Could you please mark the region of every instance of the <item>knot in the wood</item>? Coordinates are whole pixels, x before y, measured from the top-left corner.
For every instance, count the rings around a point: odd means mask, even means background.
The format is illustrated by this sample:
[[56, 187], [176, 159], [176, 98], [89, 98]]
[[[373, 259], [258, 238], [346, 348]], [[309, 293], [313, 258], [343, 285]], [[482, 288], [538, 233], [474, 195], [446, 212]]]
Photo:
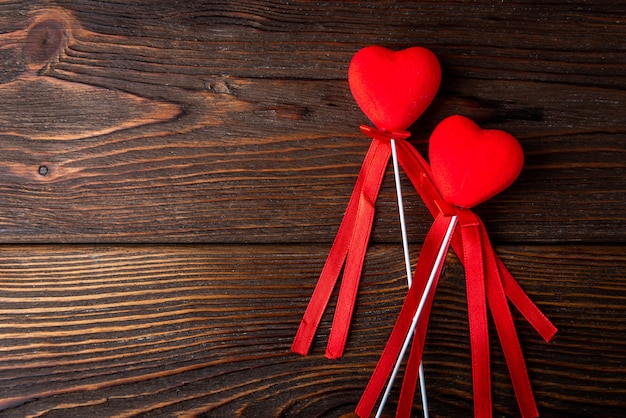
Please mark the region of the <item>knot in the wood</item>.
[[63, 49], [67, 43], [68, 37], [68, 30], [64, 22], [59, 20], [49, 18], [36, 23], [29, 28], [27, 38], [23, 50], [23, 54], [24, 58], [29, 65], [41, 67], [56, 57]]
[[44, 165], [40, 165], [38, 169], [38, 173], [42, 176], [44, 176], [48, 175], [49, 171], [49, 170], [48, 166]]
[[232, 94], [231, 88], [225, 80], [221, 79], [214, 79], [205, 82], [205, 85], [208, 90], [214, 93], [223, 94]]

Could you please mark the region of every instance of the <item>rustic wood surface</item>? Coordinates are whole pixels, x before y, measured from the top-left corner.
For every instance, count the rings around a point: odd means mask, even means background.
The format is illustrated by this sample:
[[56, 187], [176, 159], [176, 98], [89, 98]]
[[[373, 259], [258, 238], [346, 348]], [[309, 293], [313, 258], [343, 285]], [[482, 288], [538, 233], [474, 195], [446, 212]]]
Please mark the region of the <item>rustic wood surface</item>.
[[[367, 121], [350, 95], [345, 72], [354, 52], [372, 43], [396, 49], [419, 45], [432, 49], [442, 62], [443, 78], [440, 95], [412, 129], [411, 142], [425, 154], [429, 132], [445, 116], [462, 113], [486, 127], [506, 130], [518, 138], [527, 156], [522, 174], [509, 190], [477, 207], [498, 252], [517, 280], [560, 330], [548, 345], [519, 317], [516, 322], [542, 417], [620, 417], [626, 408], [626, 27], [626, 4], [606, 1], [526, 2], [449, 1], [387, 2], [240, 1], [126, 1], [0, 1], [0, 416], [259, 416], [340, 417], [353, 411], [388, 336], [406, 291], [391, 167], [378, 200], [373, 235], [346, 355], [332, 362], [322, 356], [331, 317], [326, 316], [309, 358], [288, 353], [291, 341], [340, 222], [369, 141], [357, 128]], [[425, 358], [432, 417], [473, 415], [463, 271], [452, 253], [435, 302]], [[494, 341], [494, 415], [519, 416], [504, 361]], [[403, 177], [410, 236], [415, 256], [432, 219]], [[398, 391], [393, 392], [387, 413], [392, 415]]]

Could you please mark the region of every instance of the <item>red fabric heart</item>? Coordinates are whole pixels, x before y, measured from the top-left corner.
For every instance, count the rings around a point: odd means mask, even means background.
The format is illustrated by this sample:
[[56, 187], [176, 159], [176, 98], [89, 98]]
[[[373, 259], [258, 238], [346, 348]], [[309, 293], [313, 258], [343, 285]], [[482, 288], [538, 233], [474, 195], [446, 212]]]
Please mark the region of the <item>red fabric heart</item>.
[[470, 208], [496, 195], [511, 185], [521, 172], [524, 158], [522, 148], [516, 139], [508, 133], [498, 130], [484, 130], [466, 117], [455, 115], [444, 119], [435, 129], [430, 137], [429, 156], [434, 181], [446, 201], [461, 207]]
[[385, 131], [401, 131], [407, 129], [424, 111], [432, 101], [439, 87], [441, 79], [441, 71], [439, 63], [436, 57], [430, 50], [420, 47], [413, 47], [396, 52], [380, 46], [369, 46], [358, 51], [351, 61], [348, 72], [349, 86], [357, 104], [378, 129]]

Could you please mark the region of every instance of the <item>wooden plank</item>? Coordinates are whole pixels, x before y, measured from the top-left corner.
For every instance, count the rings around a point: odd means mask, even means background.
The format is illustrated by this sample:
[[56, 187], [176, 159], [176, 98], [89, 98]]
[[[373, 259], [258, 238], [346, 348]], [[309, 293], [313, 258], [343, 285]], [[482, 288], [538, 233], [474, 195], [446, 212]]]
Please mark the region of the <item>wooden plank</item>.
[[[445, 75], [440, 96], [421, 121], [413, 127], [413, 143], [425, 153], [428, 134], [440, 119], [455, 112], [468, 115], [487, 127], [507, 130], [519, 138], [528, 156], [524, 173], [511, 189], [477, 209], [495, 239], [514, 242], [603, 241], [624, 242], [626, 231], [623, 213], [625, 166], [622, 120], [626, 119], [622, 49], [623, 27], [617, 20], [621, 9], [585, 5], [569, 8], [551, 4], [502, 5], [495, 9], [488, 3], [441, 2], [389, 3], [241, 2], [215, 5], [192, 2], [106, 5], [67, 1], [52, 9], [46, 2], [35, 2], [27, 9], [17, 3], [0, 4], [0, 52], [4, 65], [0, 81], [0, 241], [5, 243], [94, 242], [160, 242], [231, 243], [331, 242], [342, 215], [368, 143], [357, 127], [366, 120], [352, 100], [345, 78], [348, 63], [354, 51], [373, 42], [397, 48], [418, 44], [431, 47], [440, 57]], [[392, 183], [387, 180], [381, 196], [374, 241], [398, 241]], [[429, 219], [419, 200], [408, 198], [408, 215], [413, 219]], [[411, 239], [422, 241], [425, 226], [413, 226]]]
[[[0, 416], [125, 416], [134, 415], [269, 416], [338, 416], [352, 412], [383, 347], [405, 293], [393, 181], [389, 171], [383, 185], [347, 355], [332, 363], [321, 356], [331, 317], [325, 317], [311, 356], [302, 359], [288, 349], [343, 213], [368, 143], [357, 127], [367, 122], [350, 95], [345, 73], [351, 56], [364, 45], [379, 44], [398, 49], [419, 44], [431, 48], [441, 60], [444, 78], [438, 98], [412, 129], [412, 143], [426, 155], [428, 135], [443, 117], [460, 112], [486, 127], [507, 130], [520, 139], [526, 155], [525, 170], [510, 190], [476, 208], [504, 260], [524, 288], [561, 330], [554, 341], [546, 345], [518, 315], [516, 320], [542, 417], [621, 416], [626, 406], [626, 279], [625, 157], [624, 3], [591, 2], [383, 1], [324, 2], [259, 0], [238, 2], [93, 2], [62, 0], [0, 3]], [[425, 357], [432, 416], [470, 416], [472, 407], [463, 271], [452, 255], [434, 309]], [[518, 416], [504, 361], [493, 337], [494, 415]], [[403, 177], [410, 240], [421, 243], [431, 219]]]
[[[0, 246], [0, 416], [128, 416], [132, 414], [168, 415], [202, 413], [212, 416], [336, 416], [349, 413], [355, 406], [382, 349], [405, 293], [403, 260], [397, 245], [377, 245], [369, 250], [346, 357], [330, 362], [321, 356], [331, 317], [327, 315], [309, 358], [289, 353], [290, 344], [326, 254], [326, 246], [236, 246], [50, 246]], [[626, 406], [626, 345], [626, 293], [623, 286], [626, 258], [620, 246], [504, 246], [496, 249], [521, 285], [560, 329], [553, 343], [547, 344], [519, 317], [517, 326], [542, 416], [619, 416]], [[471, 416], [471, 391], [463, 273], [452, 254], [436, 298], [426, 349], [425, 362], [432, 416]], [[495, 415], [518, 416], [504, 361], [497, 347], [493, 349]]]

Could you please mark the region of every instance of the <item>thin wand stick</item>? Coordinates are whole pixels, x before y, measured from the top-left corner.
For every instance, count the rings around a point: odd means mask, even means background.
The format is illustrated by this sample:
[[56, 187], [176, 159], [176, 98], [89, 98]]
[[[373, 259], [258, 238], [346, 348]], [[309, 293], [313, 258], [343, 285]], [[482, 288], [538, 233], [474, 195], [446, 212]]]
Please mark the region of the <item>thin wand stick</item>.
[[[454, 214], [451, 218], [442, 244], [439, 251], [420, 301], [415, 315], [400, 352], [384, 396], [378, 414], [382, 413], [382, 407], [386, 401], [391, 386], [399, 368], [415, 330], [416, 327], [433, 284], [437, 276], [437, 272], [445, 256], [447, 246], [451, 238], [458, 217]], [[425, 415], [429, 414], [425, 409]]]
[[[392, 157], [394, 172], [394, 176], [401, 231], [406, 273], [408, 286], [410, 288], [412, 284], [412, 273], [405, 217], [404, 212], [403, 199], [399, 171], [396, 144], [393, 138], [390, 141], [392, 153]], [[380, 418], [385, 404], [392, 388], [394, 381], [399, 369], [402, 358], [406, 349], [404, 349], [392, 372], [391, 376], [376, 414], [376, 418]], [[420, 363], [419, 373], [420, 389], [424, 418], [429, 418], [425, 382], [425, 378], [423, 364]], [[409, 336], [414, 332], [410, 331]]]
[[[433, 284], [437, 276], [437, 272], [441, 263], [445, 257], [446, 249], [451, 238], [458, 217], [454, 214], [451, 218], [442, 244], [439, 251], [420, 301], [415, 315], [400, 352], [394, 368], [394, 373], [396, 373], [400, 366], [414, 332]], [[396, 374], [393, 374], [387, 388], [387, 393]], [[385, 397], [382, 402], [385, 402]]]
[[[437, 276], [437, 272], [442, 261], [445, 256], [447, 246], [450, 240], [458, 217], [454, 214], [451, 218], [443, 241], [438, 253], [425, 288], [421, 298], [415, 315], [402, 347], [394, 368], [394, 374], [393, 372], [385, 394], [388, 392], [402, 361], [414, 332], [433, 284]], [[427, 416], [429, 412], [425, 411], [424, 415]], [[423, 366], [420, 362], [420, 368]], [[383, 403], [385, 400], [383, 397]]]

